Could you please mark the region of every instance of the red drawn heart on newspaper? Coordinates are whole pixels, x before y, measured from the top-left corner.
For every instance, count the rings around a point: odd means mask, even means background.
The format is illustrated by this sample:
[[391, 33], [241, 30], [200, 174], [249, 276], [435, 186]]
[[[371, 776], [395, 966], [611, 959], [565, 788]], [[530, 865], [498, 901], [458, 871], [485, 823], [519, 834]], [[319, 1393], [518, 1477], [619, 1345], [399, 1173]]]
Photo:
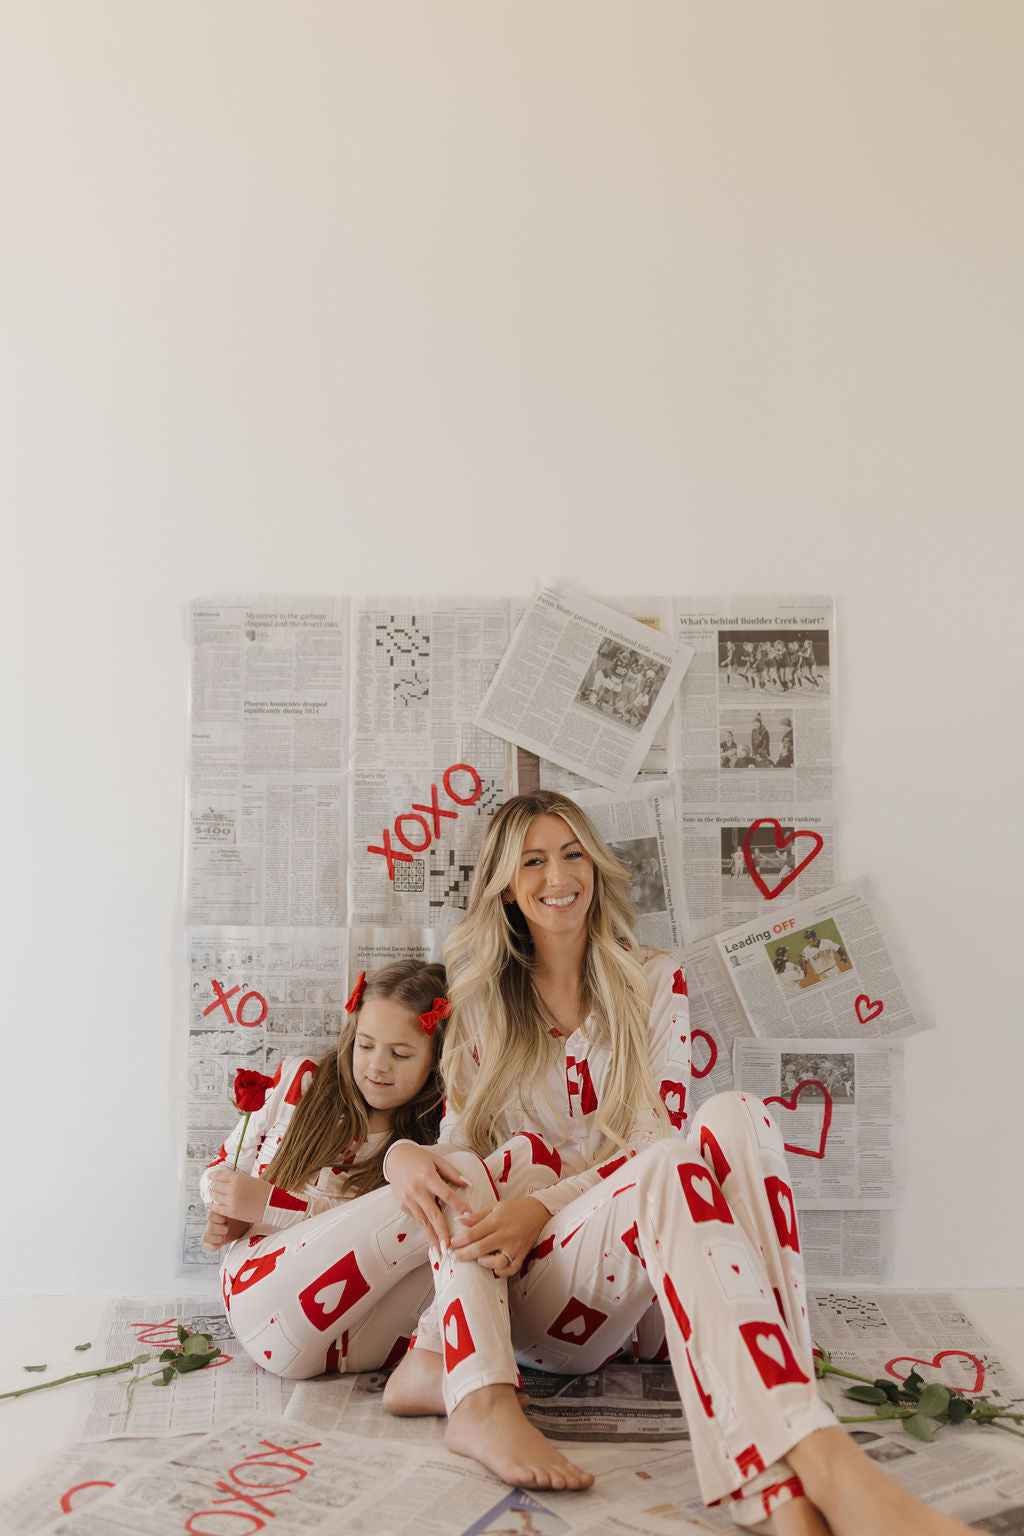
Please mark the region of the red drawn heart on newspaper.
[[884, 1002], [880, 1000], [873, 1001], [865, 994], [859, 994], [855, 1000], [855, 1010], [860, 1023], [865, 1024], [882, 1013], [884, 1008]]
[[[784, 837], [782, 826], [776, 819], [771, 817], [757, 819], [748, 829], [742, 845], [745, 864], [752, 879], [766, 900], [772, 900], [779, 896], [819, 853], [823, 845], [822, 835], [809, 829], [796, 830]], [[753, 857], [752, 842], [755, 833], [762, 826], [772, 827], [776, 851], [782, 851], [798, 838], [811, 838], [815, 846], [774, 888], [770, 888], [764, 881]]]
[[709, 1055], [706, 1065], [699, 1071], [695, 1065], [691, 1065], [692, 1076], [697, 1079], [701, 1079], [709, 1074], [716, 1064], [718, 1057], [718, 1049], [715, 1041], [709, 1033], [699, 1028], [694, 1028], [691, 1032], [692, 1041], [699, 1036], [708, 1043]]
[[817, 1088], [823, 1096], [824, 1111], [818, 1150], [811, 1150], [784, 1142], [785, 1150], [794, 1154], [817, 1158], [824, 1158], [828, 1134], [831, 1124], [833, 1103], [831, 1094], [826, 1086], [818, 1080], [804, 1080], [799, 1083], [789, 1098], [779, 1096], [769, 1097], [764, 1100], [765, 1104], [779, 1104], [790, 1110], [796, 1110], [798, 1097], [807, 1088]]
[[985, 1378], [985, 1368], [983, 1362], [971, 1352], [960, 1349], [949, 1349], [940, 1351], [929, 1361], [913, 1357], [896, 1357], [886, 1363], [886, 1371], [897, 1380], [902, 1381], [911, 1373], [898, 1371], [896, 1367], [909, 1363], [912, 1367], [923, 1366], [927, 1369], [940, 1368], [940, 1364], [945, 1358], [954, 1357], [971, 1363], [975, 1370], [975, 1378], [973, 1386], [965, 1386], [948, 1382], [950, 1389], [970, 1395], [976, 1394], [981, 1391]]

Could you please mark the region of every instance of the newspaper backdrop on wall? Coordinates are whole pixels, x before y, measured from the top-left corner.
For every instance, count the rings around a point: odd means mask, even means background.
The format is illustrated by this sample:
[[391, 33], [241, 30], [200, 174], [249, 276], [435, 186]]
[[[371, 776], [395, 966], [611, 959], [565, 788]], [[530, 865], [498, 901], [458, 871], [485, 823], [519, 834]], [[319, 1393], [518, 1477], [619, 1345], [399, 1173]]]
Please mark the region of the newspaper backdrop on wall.
[[345, 1016], [344, 1005], [349, 995], [347, 930], [340, 928], [224, 928], [195, 928], [187, 934], [189, 1009], [185, 1110], [186, 1122], [185, 1210], [182, 1262], [186, 1265], [217, 1265], [217, 1256], [204, 1253], [200, 1242], [206, 1215], [199, 1193], [199, 1179], [204, 1167], [214, 1159], [237, 1114], [233, 1102], [234, 1075], [239, 1067], [271, 1075], [283, 1058], [299, 1055], [316, 1059], [336, 1045]]
[[790, 904], [781, 900], [754, 920], [719, 934], [715, 940], [755, 1034], [772, 1037], [900, 1037], [932, 1026], [911, 999], [906, 962], [901, 955], [904, 978], [898, 975], [892, 952], [891, 921], [864, 877], [817, 897]]
[[592, 788], [575, 793], [574, 799], [587, 813], [609, 848], [626, 866], [630, 874], [629, 897], [637, 911], [636, 936], [644, 944], [674, 952], [682, 946], [682, 880], [673, 788], [666, 780], [652, 780], [635, 785], [626, 795]]
[[[593, 780], [518, 746], [516, 750], [516, 793], [525, 793], [537, 788], [556, 790], [575, 799], [579, 792], [593, 787]], [[675, 630], [674, 606], [671, 597], [662, 595], [657, 597], [607, 597], [599, 599], [609, 607], [662, 634], [672, 636]], [[638, 773], [638, 780], [666, 777], [673, 768], [675, 731], [675, 701], [657, 729]], [[528, 605], [524, 602], [512, 605], [512, 627], [513, 633]]]
[[347, 800], [344, 773], [349, 665], [347, 598], [254, 597], [196, 601], [189, 606], [190, 682], [185, 913], [187, 924], [323, 925], [344, 923]]
[[139, 1437], [196, 1435], [248, 1412], [279, 1413], [286, 1407], [289, 1384], [257, 1366], [235, 1340], [218, 1294], [205, 1298], [179, 1298], [168, 1302], [114, 1301], [103, 1323], [103, 1358], [112, 1361], [126, 1360], [147, 1350], [153, 1354], [154, 1366], [162, 1349], [178, 1346], [177, 1324], [193, 1332], [207, 1332], [221, 1349], [223, 1362], [183, 1375], [175, 1374], [167, 1386], [154, 1387], [150, 1382], [140, 1383], [129, 1395], [123, 1378], [102, 1378], [96, 1381], [82, 1438], [86, 1441]]
[[352, 602], [353, 664], [350, 747], [351, 752], [349, 910], [353, 924], [436, 926], [444, 906], [464, 909], [476, 858], [490, 816], [512, 784], [511, 752], [507, 742], [475, 723], [475, 715], [509, 641], [509, 605], [506, 599], [369, 597]]
[[904, 1066], [903, 1048], [888, 1042], [804, 1039], [740, 1041], [734, 1047], [735, 1086], [762, 1098], [783, 1135], [797, 1208], [826, 1210], [896, 1207], [901, 1191], [901, 1143]]
[[835, 729], [835, 637], [832, 599], [828, 597], [676, 597], [677, 636], [695, 652], [679, 696], [677, 745], [683, 807], [705, 809], [717, 805], [780, 808], [832, 801]]
[[780, 818], [720, 808], [702, 811], [682, 810], [679, 815], [687, 935], [695, 941], [771, 912], [784, 895], [788, 903], [825, 893], [837, 884], [835, 825], [831, 811], [809, 808], [780, 812]]
[[799, 1237], [808, 1282], [815, 1285], [823, 1283], [856, 1283], [878, 1285], [886, 1283], [891, 1278], [895, 1217], [893, 1211], [874, 1209], [858, 1210], [798, 1210]]
[[627, 791], [643, 764], [656, 732], [676, 694], [692, 654], [691, 649], [620, 612], [565, 587], [542, 587], [517, 626], [506, 653], [476, 717], [480, 726], [608, 789]]

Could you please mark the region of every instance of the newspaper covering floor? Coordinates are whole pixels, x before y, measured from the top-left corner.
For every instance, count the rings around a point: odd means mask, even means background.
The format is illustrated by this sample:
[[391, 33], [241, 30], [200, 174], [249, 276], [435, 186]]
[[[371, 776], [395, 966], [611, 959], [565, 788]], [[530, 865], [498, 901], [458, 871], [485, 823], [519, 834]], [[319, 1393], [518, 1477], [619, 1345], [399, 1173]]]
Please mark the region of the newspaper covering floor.
[[[533, 1421], [597, 1476], [594, 1488], [579, 1494], [512, 1491], [479, 1467], [444, 1450], [441, 1420], [394, 1420], [380, 1407], [384, 1373], [322, 1378], [293, 1387], [242, 1367], [231, 1364], [182, 1378], [173, 1390], [137, 1388], [127, 1407], [123, 1385], [97, 1383], [85, 1441], [66, 1450], [0, 1506], [0, 1529], [12, 1536], [114, 1536], [121, 1532], [218, 1536], [226, 1529], [378, 1536], [473, 1536], [497, 1533], [656, 1536], [736, 1530], [725, 1512], [702, 1508], [686, 1426], [668, 1366], [614, 1364], [588, 1377], [560, 1378], [533, 1371], [526, 1381]], [[1005, 1368], [991, 1340], [949, 1292], [818, 1289], [811, 1296], [812, 1335], [836, 1365], [872, 1378], [887, 1373], [897, 1380], [911, 1371], [1024, 1412], [1024, 1386]], [[996, 1536], [1024, 1536], [1024, 1445], [994, 1429], [943, 1429], [934, 1444], [919, 1443], [891, 1421], [873, 1420], [848, 1426], [870, 1455], [920, 1498]], [[123, 1358], [116, 1345], [163, 1347], [161, 1334], [179, 1318], [189, 1326], [219, 1324], [221, 1346], [231, 1354], [228, 1326], [194, 1301], [154, 1305], [114, 1304], [103, 1358]], [[867, 1414], [842, 1396], [843, 1378], [831, 1377], [821, 1387], [840, 1413]]]

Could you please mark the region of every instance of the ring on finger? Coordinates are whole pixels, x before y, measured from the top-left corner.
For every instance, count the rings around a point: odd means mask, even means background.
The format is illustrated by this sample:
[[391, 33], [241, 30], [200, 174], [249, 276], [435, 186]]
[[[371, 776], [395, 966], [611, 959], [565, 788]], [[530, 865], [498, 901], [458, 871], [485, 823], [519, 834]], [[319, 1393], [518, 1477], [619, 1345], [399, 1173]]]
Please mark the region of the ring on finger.
[[505, 1261], [507, 1267], [511, 1269], [513, 1266], [514, 1262], [511, 1256], [503, 1249], [499, 1249], [498, 1251]]

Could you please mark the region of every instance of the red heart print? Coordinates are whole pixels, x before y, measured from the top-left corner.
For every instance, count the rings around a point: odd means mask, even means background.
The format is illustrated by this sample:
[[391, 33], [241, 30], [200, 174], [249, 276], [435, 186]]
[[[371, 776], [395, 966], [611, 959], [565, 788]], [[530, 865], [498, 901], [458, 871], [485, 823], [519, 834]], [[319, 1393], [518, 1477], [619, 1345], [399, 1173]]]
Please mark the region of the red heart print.
[[931, 1361], [910, 1357], [896, 1357], [886, 1363], [886, 1371], [896, 1379], [902, 1381], [910, 1372], [899, 1372], [895, 1367], [904, 1364], [910, 1364], [913, 1368], [919, 1365], [929, 1369], [940, 1368], [940, 1364], [946, 1357], [955, 1357], [969, 1362], [975, 1367], [975, 1380], [972, 1387], [957, 1386], [952, 1389], [972, 1396], [980, 1392], [985, 1381], [985, 1370], [983, 1362], [969, 1351], [958, 1349], [946, 1349], [938, 1352]]
[[692, 1040], [699, 1036], [706, 1041], [709, 1049], [709, 1056], [706, 1064], [699, 1072], [695, 1066], [691, 1066], [692, 1076], [697, 1079], [701, 1079], [709, 1074], [716, 1064], [718, 1056], [718, 1049], [715, 1041], [709, 1033], [699, 1028], [694, 1028], [691, 1032]]
[[855, 1008], [859, 1022], [865, 1024], [882, 1013], [885, 1005], [882, 1000], [873, 1001], [865, 994], [859, 994], [855, 1001]]
[[824, 1112], [818, 1151], [813, 1151], [784, 1142], [785, 1150], [794, 1154], [824, 1159], [828, 1133], [831, 1124], [833, 1103], [831, 1094], [824, 1084], [816, 1080], [804, 1080], [797, 1085], [789, 1099], [781, 1096], [768, 1097], [764, 1100], [765, 1104], [777, 1103], [790, 1110], [795, 1110], [797, 1106], [796, 1101], [801, 1092], [808, 1088], [817, 1088], [824, 1097]]
[[[820, 834], [809, 829], [794, 830], [789, 836], [784, 836], [781, 824], [773, 817], [757, 819], [749, 828], [743, 842], [743, 854], [748, 873], [766, 900], [774, 900], [819, 853], [823, 845], [823, 839]], [[762, 878], [753, 856], [752, 847], [753, 836], [761, 826], [772, 826], [775, 846], [779, 852], [799, 838], [811, 838], [816, 846], [794, 868], [786, 877], [773, 888], [769, 888]]]

